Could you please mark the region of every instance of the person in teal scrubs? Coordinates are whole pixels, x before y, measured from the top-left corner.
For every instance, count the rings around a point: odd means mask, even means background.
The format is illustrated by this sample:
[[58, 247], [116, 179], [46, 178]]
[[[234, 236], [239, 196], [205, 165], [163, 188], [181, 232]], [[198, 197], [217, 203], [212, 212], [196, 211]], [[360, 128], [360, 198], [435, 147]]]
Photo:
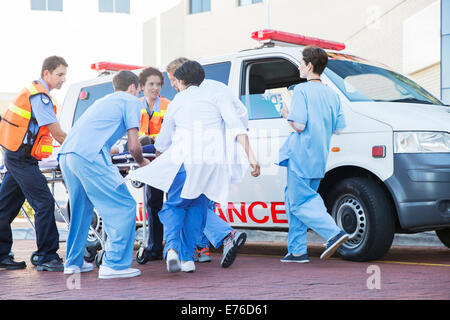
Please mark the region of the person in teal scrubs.
[[285, 206], [289, 224], [288, 241], [288, 253], [280, 262], [295, 262], [300, 263], [309, 262], [306, 243], [308, 227], [313, 230], [328, 241], [326, 249], [321, 256], [322, 260], [332, 255], [341, 244], [348, 240], [348, 235], [338, 227], [328, 212], [321, 197], [317, 192], [321, 180], [324, 176], [330, 145], [331, 136], [345, 128], [345, 120], [338, 94], [321, 82], [320, 76], [328, 63], [328, 56], [322, 48], [312, 47], [304, 47], [302, 60], [299, 69], [301, 78], [306, 78], [306, 82], [298, 84], [294, 90], [292, 101], [289, 112], [283, 107], [282, 114], [294, 130], [280, 149], [278, 165], [287, 167], [287, 185], [285, 191]]
[[111, 147], [122, 137], [127, 133], [129, 151], [139, 166], [144, 166], [150, 162], [142, 156], [142, 149], [138, 139], [138, 133], [141, 105], [137, 96], [140, 90], [138, 78], [135, 74], [129, 71], [122, 71], [114, 76], [113, 81], [115, 92], [96, 101], [77, 121], [69, 133], [59, 153], [59, 160], [62, 173], [68, 190], [71, 213], [65, 265], [65, 273], [86, 272], [92, 270], [92, 267], [83, 262], [83, 256], [94, 206], [102, 219], [107, 236], [104, 255], [99, 271], [99, 279], [132, 277], [140, 275], [140, 270], [130, 268], [133, 253], [135, 234], [136, 212], [136, 203], [123, 181], [117, 167], [112, 164], [110, 153]]

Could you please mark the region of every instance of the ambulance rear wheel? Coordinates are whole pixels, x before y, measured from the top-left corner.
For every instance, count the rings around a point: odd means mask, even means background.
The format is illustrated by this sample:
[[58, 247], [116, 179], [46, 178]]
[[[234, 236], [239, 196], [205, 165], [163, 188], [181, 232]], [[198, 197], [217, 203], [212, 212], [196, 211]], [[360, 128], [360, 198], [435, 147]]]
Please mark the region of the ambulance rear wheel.
[[446, 229], [437, 230], [435, 231], [437, 236], [442, 243], [448, 248], [450, 248], [450, 228], [446, 228]]
[[368, 178], [358, 177], [345, 179], [339, 182], [331, 188], [329, 193], [326, 197], [326, 205], [329, 211], [339, 228], [345, 231], [350, 236], [348, 241], [343, 244], [337, 251], [340, 256], [347, 260], [358, 261], [366, 261], [378, 259], [385, 255], [391, 246], [394, 237], [395, 229], [395, 214], [390, 199], [382, 187], [375, 182]]

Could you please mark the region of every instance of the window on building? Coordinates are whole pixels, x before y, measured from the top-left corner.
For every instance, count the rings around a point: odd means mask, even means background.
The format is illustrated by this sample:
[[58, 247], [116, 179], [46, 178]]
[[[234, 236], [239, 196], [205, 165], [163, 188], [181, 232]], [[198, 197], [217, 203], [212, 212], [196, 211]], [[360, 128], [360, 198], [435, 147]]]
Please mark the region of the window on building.
[[211, 0], [190, 0], [190, 4], [189, 13], [192, 14], [209, 11], [211, 11]]
[[31, 0], [31, 10], [46, 11], [63, 11], [63, 0]]
[[129, 14], [130, 12], [130, 0], [99, 0], [99, 12], [106, 12], [125, 13]]
[[238, 0], [238, 6], [244, 6], [258, 3], [262, 3], [264, 1], [260, 0]]
[[292, 90], [295, 84], [305, 80], [300, 79], [297, 66], [285, 59], [281, 58], [273, 58], [246, 62], [243, 67], [240, 99], [248, 110], [249, 120], [277, 118], [281, 117], [281, 109], [284, 103], [289, 107], [292, 96]]

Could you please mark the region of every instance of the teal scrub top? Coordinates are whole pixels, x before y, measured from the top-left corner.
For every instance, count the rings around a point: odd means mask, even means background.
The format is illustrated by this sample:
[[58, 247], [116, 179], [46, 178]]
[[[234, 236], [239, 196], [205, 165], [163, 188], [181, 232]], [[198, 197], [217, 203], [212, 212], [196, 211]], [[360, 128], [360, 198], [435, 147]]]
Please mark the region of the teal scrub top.
[[346, 126], [343, 112], [341, 106], [340, 99], [337, 93], [327, 86], [321, 83], [310, 81], [296, 85], [294, 91], [291, 106], [287, 120], [299, 123], [304, 124], [305, 128], [301, 133], [295, 132], [290, 133], [286, 141], [281, 148], [279, 154], [279, 160], [278, 164], [281, 166], [288, 166], [289, 160], [289, 169], [295, 172], [299, 177], [311, 179], [323, 178], [325, 174], [326, 164], [329, 152], [331, 136], [335, 130], [342, 130]]
[[109, 159], [110, 150], [114, 143], [126, 134], [128, 130], [135, 128], [139, 129], [141, 102], [137, 97], [122, 91], [118, 91], [108, 95], [96, 101], [77, 121], [68, 134], [58, 154], [75, 153], [92, 163], [101, 150]]

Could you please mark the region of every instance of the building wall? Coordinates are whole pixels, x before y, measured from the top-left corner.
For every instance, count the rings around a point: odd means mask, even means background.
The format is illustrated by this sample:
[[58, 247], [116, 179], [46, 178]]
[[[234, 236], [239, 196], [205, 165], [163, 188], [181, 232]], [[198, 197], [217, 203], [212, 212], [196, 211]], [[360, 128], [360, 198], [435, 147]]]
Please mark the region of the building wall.
[[[347, 51], [371, 60], [382, 62], [397, 71], [413, 78], [439, 97], [439, 72], [435, 65], [438, 60], [426, 65], [421, 65], [420, 70], [409, 70], [405, 73], [403, 62], [405, 58], [404, 47], [404, 37], [405, 20], [439, 2], [435, 0], [349, 0], [339, 2], [331, 0], [308, 1], [302, 0], [271, 0], [270, 5], [270, 28], [332, 40], [345, 42]], [[160, 48], [160, 63], [164, 65], [176, 57], [183, 56], [195, 59], [229, 53], [258, 46], [258, 43], [250, 38], [251, 32], [266, 28], [266, 2], [241, 7], [237, 6], [237, 0], [211, 0], [211, 11], [194, 14], [189, 14], [189, 0], [182, 0], [179, 5], [161, 16], [160, 33], [163, 37]], [[158, 46], [152, 45], [156, 43], [156, 29], [154, 19], [144, 24], [144, 64], [155, 65]]]
[[111, 61], [132, 64], [143, 64], [143, 26], [145, 21], [154, 16], [150, 3], [154, 3], [154, 0], [130, 0], [130, 14], [118, 13], [108, 13], [98, 12], [98, 0], [63, 0], [63, 12], [49, 11], [36, 11], [31, 9], [29, 0], [19, 1], [0, 1], [0, 23], [2, 50], [0, 54], [0, 69], [2, 73], [0, 80], [0, 92], [19, 92], [25, 84], [39, 77], [43, 59], [51, 55], [59, 55], [64, 57], [69, 65], [66, 83], [61, 90], [54, 90], [53, 94], [63, 101], [65, 92], [71, 83], [97, 77], [97, 72], [90, 69], [92, 63], [100, 61]]

